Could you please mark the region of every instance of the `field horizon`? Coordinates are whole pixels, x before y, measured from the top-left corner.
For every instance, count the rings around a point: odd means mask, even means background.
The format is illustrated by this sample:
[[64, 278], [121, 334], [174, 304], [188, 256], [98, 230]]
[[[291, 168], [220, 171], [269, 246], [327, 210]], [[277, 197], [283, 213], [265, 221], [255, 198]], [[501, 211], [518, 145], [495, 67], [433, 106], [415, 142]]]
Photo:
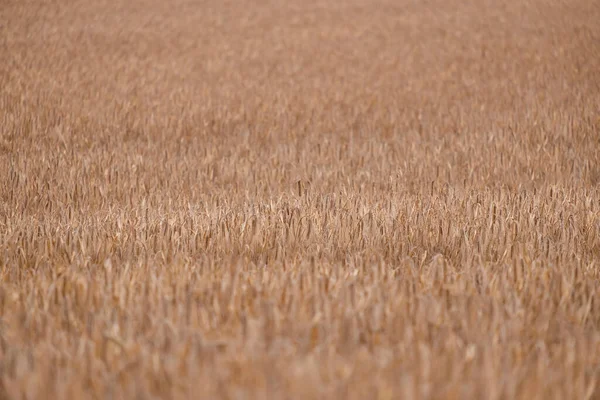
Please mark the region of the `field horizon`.
[[153, 399], [162, 398], [251, 399], [600, 399], [600, 12], [595, 1], [504, 1], [325, 0], [215, 1], [99, 0], [7, 1], [0, 8], [0, 399]]

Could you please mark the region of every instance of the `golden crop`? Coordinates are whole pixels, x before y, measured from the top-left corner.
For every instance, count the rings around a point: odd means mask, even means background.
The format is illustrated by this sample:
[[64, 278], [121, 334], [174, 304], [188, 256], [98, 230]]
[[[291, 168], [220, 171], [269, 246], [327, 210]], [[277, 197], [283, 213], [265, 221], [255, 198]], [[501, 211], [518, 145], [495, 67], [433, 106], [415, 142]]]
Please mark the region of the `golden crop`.
[[275, 399], [600, 399], [600, 6], [596, 1], [288, 0], [235, 1], [81, 0], [3, 0], [0, 9], [0, 399], [266, 398]]

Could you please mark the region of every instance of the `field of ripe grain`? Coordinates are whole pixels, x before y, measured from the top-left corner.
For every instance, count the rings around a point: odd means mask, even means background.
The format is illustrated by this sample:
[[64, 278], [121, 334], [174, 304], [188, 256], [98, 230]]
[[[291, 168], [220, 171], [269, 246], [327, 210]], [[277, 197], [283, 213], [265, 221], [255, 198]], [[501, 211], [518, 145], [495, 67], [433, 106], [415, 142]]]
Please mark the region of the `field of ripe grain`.
[[226, 0], [3, 0], [0, 7], [0, 399], [600, 399], [600, 3], [586, 0], [424, 0]]

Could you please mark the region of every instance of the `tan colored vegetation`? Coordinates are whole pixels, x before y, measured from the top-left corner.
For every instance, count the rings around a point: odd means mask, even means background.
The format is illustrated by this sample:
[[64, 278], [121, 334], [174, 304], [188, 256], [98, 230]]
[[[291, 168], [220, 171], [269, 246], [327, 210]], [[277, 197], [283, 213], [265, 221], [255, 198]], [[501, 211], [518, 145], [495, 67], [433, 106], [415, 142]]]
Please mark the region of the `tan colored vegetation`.
[[137, 398], [426, 399], [585, 399], [600, 398], [600, 6], [595, 1], [361, 1], [162, 1], [155, 0], [45, 1], [3, 0], [0, 9], [0, 398], [15, 399]]

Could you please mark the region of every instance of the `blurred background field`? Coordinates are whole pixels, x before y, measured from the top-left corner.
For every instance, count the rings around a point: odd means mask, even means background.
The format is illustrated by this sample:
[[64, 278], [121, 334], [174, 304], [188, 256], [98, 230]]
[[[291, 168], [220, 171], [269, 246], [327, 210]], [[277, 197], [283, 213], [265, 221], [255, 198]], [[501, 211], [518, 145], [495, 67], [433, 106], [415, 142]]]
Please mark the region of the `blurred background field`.
[[4, 0], [0, 7], [0, 399], [85, 398], [454, 399], [587, 399], [600, 398], [600, 277], [600, 3], [593, 1], [290, 0], [286, 1]]

